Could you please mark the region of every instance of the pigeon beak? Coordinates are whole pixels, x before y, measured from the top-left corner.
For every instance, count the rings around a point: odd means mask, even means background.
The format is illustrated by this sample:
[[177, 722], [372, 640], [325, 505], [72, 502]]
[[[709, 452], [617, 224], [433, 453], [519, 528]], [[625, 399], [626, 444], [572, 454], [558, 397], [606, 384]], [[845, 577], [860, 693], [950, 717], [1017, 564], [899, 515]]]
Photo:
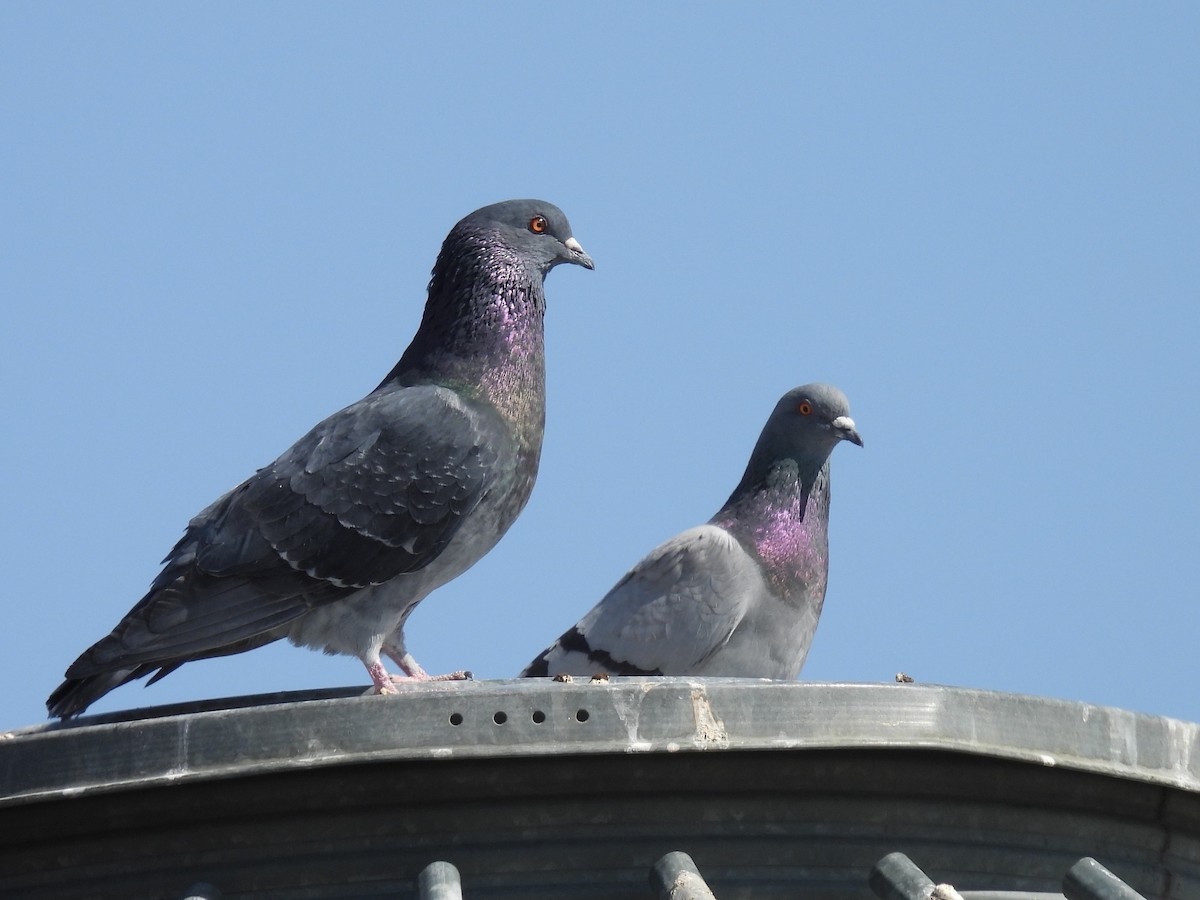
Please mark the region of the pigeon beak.
[[839, 440], [847, 440], [861, 447], [864, 446], [862, 438], [858, 433], [854, 422], [849, 416], [839, 416], [832, 421], [831, 425]]
[[570, 262], [581, 265], [590, 270], [594, 270], [595, 266], [593, 260], [583, 249], [579, 242], [573, 237], [569, 237], [563, 243], [571, 253]]

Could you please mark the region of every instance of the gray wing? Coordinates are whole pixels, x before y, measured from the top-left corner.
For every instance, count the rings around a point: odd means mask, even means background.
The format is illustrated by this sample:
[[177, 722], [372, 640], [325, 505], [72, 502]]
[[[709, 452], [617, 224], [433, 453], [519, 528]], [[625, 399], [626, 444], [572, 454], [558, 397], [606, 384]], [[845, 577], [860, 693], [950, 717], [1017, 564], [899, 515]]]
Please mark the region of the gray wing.
[[444, 387], [420, 386], [377, 392], [324, 420], [284, 454], [195, 517], [147, 594], [108, 636], [80, 657], [66, 673], [72, 678], [133, 666], [173, 668], [185, 660], [234, 652], [278, 638], [286, 625], [316, 604], [332, 602], [357, 590], [424, 567], [438, 555], [486, 493], [511, 440], [496, 413], [470, 406]]
[[687, 530], [656, 548], [632, 569], [578, 624], [538, 657], [522, 674], [529, 675], [566, 673], [584, 675], [596, 673], [686, 675], [723, 647], [746, 614], [750, 600], [762, 589], [757, 564], [728, 532], [712, 524]]

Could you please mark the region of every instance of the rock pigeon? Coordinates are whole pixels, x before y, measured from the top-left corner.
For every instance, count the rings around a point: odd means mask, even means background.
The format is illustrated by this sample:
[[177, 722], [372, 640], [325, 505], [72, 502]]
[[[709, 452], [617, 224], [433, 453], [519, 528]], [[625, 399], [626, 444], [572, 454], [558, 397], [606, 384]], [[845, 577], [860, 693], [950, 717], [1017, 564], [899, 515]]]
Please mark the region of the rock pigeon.
[[781, 398], [761, 433], [741, 481], [721, 509], [707, 524], [685, 531], [652, 550], [596, 606], [525, 669], [521, 676], [586, 675], [603, 672], [619, 675], [695, 675], [795, 679], [805, 661], [823, 604], [828, 572], [829, 456], [840, 440], [863, 446], [843, 392], [829, 385], [811, 384], [793, 389]]
[[[115, 687], [157, 671], [150, 684], [188, 661], [242, 652], [286, 637], [297, 645], [359, 657], [379, 693], [394, 693], [393, 681], [431, 679], [405, 649], [403, 630], [407, 617], [429, 592], [464, 572], [495, 545], [526, 504], [536, 477], [544, 428], [543, 278], [560, 262], [594, 268], [558, 207], [539, 200], [513, 200], [481, 208], [458, 222], [446, 238], [432, 272], [421, 326], [396, 366], [372, 393], [321, 422], [283, 454], [193, 518], [148, 592], [108, 635], [77, 658], [46, 703], [51, 716], [72, 717]], [[381, 652], [396, 662], [406, 675], [390, 675], [380, 659]]]

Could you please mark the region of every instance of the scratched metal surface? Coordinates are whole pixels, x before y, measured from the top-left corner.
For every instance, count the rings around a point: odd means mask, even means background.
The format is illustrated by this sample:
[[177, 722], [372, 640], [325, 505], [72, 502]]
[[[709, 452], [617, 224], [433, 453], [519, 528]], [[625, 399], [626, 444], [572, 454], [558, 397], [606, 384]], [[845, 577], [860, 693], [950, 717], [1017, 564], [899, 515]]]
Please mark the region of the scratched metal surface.
[[34, 798], [200, 778], [394, 759], [499, 757], [533, 755], [875, 747], [938, 748], [1095, 772], [1200, 791], [1200, 725], [1119, 710], [1031, 696], [913, 684], [832, 684], [734, 679], [614, 678], [606, 682], [558, 683], [543, 679], [413, 685], [392, 696], [363, 696], [361, 690], [263, 696], [141, 710], [19, 730], [0, 743], [0, 805]]
[[926, 685], [778, 683], [719, 679], [614, 679], [607, 683], [531, 680], [418, 686], [391, 697], [362, 696], [358, 689], [223, 700], [24, 728], [0, 739], [0, 897], [180, 897], [195, 882], [214, 883], [227, 898], [413, 897], [418, 873], [433, 860], [451, 861], [462, 872], [466, 899], [647, 898], [647, 871], [673, 849], [689, 852], [720, 900], [867, 900], [870, 868], [885, 854], [900, 849], [929, 872], [966, 890], [1060, 891], [1063, 873], [1082, 856], [1093, 856], [1148, 898], [1200, 900], [1200, 739], [1197, 725], [1071, 702]]

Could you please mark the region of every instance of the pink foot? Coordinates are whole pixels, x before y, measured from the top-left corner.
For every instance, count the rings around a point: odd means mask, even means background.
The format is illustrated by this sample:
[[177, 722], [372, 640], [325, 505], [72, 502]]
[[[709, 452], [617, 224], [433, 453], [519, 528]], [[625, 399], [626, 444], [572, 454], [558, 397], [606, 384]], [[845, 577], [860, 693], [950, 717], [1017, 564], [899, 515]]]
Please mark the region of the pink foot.
[[459, 670], [454, 672], [435, 675], [430, 675], [424, 672], [416, 673], [409, 675], [391, 675], [390, 679], [394, 683], [442, 682], [447, 681], [472, 680], [473, 674], [466, 670]]
[[393, 684], [393, 677], [386, 670], [381, 662], [377, 661], [376, 662], [367, 664], [367, 670], [370, 676], [377, 694], [397, 694], [398, 692]]
[[429, 675], [407, 651], [399, 651], [385, 647], [383, 651], [397, 663], [405, 673], [404, 675], [389, 675], [391, 682], [396, 683], [442, 681], [471, 680], [473, 677], [471, 671], [461, 670], [445, 674]]

